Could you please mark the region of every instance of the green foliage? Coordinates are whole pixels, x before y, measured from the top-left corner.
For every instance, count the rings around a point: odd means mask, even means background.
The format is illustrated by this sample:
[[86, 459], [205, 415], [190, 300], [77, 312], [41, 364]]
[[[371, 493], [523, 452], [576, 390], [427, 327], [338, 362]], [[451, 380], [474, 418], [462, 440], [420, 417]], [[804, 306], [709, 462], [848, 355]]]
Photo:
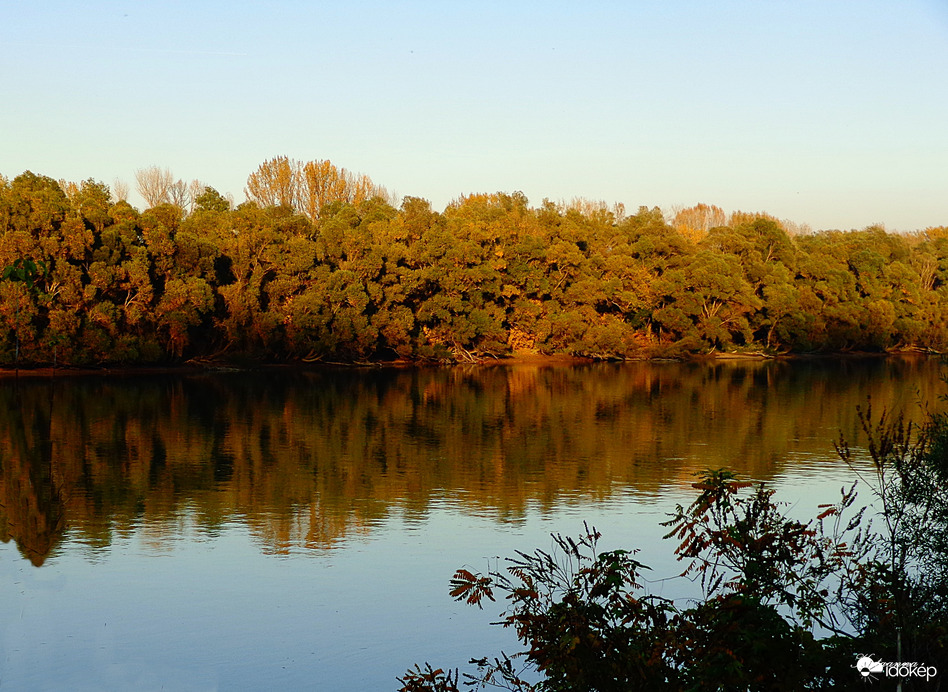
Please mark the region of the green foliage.
[[230, 202], [219, 193], [218, 191], [211, 187], [205, 186], [202, 193], [196, 197], [194, 201], [196, 210], [200, 211], [222, 213], [229, 211], [231, 206]]
[[28, 258], [25, 259], [19, 258], [14, 260], [13, 264], [4, 268], [0, 276], [0, 280], [4, 280], [20, 282], [24, 283], [30, 290], [36, 287], [36, 280], [46, 275], [48, 271], [46, 266], [42, 261], [36, 262]]
[[[728, 225], [719, 217], [708, 230], [667, 225], [660, 209], [641, 207], [635, 215], [584, 200], [531, 207], [521, 193], [474, 194], [461, 197], [438, 214], [425, 199], [405, 197], [399, 210], [365, 177], [343, 175], [327, 161], [302, 166], [278, 156], [252, 175], [255, 200], [236, 207], [210, 186], [197, 195], [190, 215], [180, 206], [161, 203], [140, 214], [124, 201], [113, 203], [107, 186], [90, 179], [76, 185], [27, 172], [0, 186], [0, 268], [26, 291], [2, 290], [0, 315], [11, 315], [0, 338], [0, 353], [21, 349], [25, 363], [49, 362], [56, 352], [70, 363], [144, 362], [148, 360], [230, 357], [260, 360], [373, 361], [391, 359], [471, 361], [520, 353], [569, 354], [599, 359], [693, 356], [719, 352], [763, 353], [948, 349], [948, 240], [936, 229], [911, 241], [878, 228], [792, 237], [778, 221], [764, 215], [736, 214]], [[197, 312], [188, 317], [168, 305], [184, 294], [198, 296]], [[196, 293], [179, 288], [195, 281], [207, 284]], [[72, 313], [79, 322], [67, 328], [62, 313]]]

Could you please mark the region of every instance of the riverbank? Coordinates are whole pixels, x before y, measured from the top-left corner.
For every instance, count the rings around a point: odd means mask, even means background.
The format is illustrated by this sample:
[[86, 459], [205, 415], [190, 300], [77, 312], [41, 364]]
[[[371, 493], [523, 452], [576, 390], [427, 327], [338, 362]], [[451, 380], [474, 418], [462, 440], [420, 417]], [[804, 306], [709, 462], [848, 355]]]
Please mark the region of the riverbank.
[[401, 360], [366, 362], [306, 362], [276, 363], [237, 361], [191, 361], [182, 363], [161, 365], [115, 365], [71, 367], [40, 367], [0, 368], [0, 380], [15, 378], [44, 378], [94, 376], [113, 376], [118, 377], [171, 374], [199, 374], [211, 372], [233, 372], [267, 370], [314, 370], [330, 368], [356, 369], [361, 368], [380, 368], [395, 369], [456, 366], [490, 367], [516, 365], [554, 366], [587, 364], [598, 362], [680, 362], [794, 360], [825, 359], [871, 359], [897, 357], [943, 357], [943, 353], [922, 349], [905, 349], [877, 352], [856, 351], [817, 353], [785, 353], [772, 355], [760, 353], [730, 353], [718, 352], [681, 357], [656, 356], [610, 361], [565, 354], [546, 355], [528, 352], [515, 353], [509, 356], [482, 359], [468, 362], [441, 362]]

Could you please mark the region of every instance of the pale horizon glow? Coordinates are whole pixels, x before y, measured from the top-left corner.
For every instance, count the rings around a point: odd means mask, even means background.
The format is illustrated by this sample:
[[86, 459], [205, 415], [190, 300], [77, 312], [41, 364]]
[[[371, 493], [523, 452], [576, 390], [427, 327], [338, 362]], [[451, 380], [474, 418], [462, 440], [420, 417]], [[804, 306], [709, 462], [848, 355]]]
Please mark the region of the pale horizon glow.
[[522, 191], [533, 205], [577, 197], [668, 210], [706, 202], [730, 210], [763, 211], [815, 229], [859, 229], [879, 222], [890, 230], [909, 231], [948, 224], [948, 91], [948, 7], [940, 0], [756, 1], [751, 0], [569, 3], [484, 2], [465, 4], [425, 2], [275, 3], [114, 2], [9, 3], [0, 10], [0, 75], [6, 96], [0, 114], [0, 174], [12, 178], [27, 170], [65, 180], [125, 181], [133, 191], [129, 201], [142, 208], [134, 183], [135, 170], [157, 164], [184, 180], [198, 179], [241, 202], [247, 176], [268, 158], [323, 159], [368, 176], [394, 193], [426, 198], [438, 210], [465, 193]]

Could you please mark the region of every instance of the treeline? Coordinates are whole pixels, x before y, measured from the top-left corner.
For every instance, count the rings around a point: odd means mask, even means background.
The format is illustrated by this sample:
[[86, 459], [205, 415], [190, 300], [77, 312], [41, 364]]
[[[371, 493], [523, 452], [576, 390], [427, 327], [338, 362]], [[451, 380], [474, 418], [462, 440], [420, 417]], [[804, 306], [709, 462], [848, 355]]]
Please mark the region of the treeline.
[[425, 200], [406, 196], [397, 209], [385, 189], [322, 160], [303, 164], [281, 157], [266, 162], [248, 178], [247, 202], [237, 206], [206, 185], [183, 202], [184, 194], [154, 192], [154, 200], [168, 199], [140, 213], [125, 201], [113, 201], [108, 186], [92, 180], [72, 185], [28, 172], [0, 184], [0, 364], [176, 363], [191, 359], [243, 359], [277, 361], [467, 360], [525, 352], [619, 359], [729, 352], [826, 352], [920, 348], [943, 350], [948, 340], [948, 229], [941, 227], [905, 236], [874, 227], [861, 231], [794, 234], [768, 214], [731, 214], [704, 205], [681, 211], [669, 222], [658, 208], [641, 208], [633, 215], [595, 203], [529, 205], [522, 193], [463, 196], [439, 213]]

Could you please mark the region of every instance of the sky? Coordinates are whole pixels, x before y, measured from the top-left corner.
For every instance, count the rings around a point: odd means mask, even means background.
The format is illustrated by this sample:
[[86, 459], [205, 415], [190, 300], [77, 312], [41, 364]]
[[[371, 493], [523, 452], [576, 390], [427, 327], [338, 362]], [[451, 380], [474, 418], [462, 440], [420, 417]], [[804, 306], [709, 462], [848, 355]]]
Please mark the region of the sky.
[[702, 202], [728, 210], [763, 211], [815, 229], [860, 229], [878, 223], [897, 232], [948, 224], [948, 0], [626, 0], [622, 2], [426, 2], [416, 1], [278, 2], [4, 1], [0, 2], [0, 173], [11, 179], [26, 170], [58, 179], [124, 181], [132, 188], [131, 203], [144, 207], [134, 188], [135, 170], [159, 165], [185, 181], [197, 179], [242, 202], [247, 176], [266, 160], [281, 154], [302, 161], [321, 159], [364, 174], [396, 194], [427, 198], [437, 210], [465, 193], [522, 191], [534, 205], [580, 198], [674, 210]]

